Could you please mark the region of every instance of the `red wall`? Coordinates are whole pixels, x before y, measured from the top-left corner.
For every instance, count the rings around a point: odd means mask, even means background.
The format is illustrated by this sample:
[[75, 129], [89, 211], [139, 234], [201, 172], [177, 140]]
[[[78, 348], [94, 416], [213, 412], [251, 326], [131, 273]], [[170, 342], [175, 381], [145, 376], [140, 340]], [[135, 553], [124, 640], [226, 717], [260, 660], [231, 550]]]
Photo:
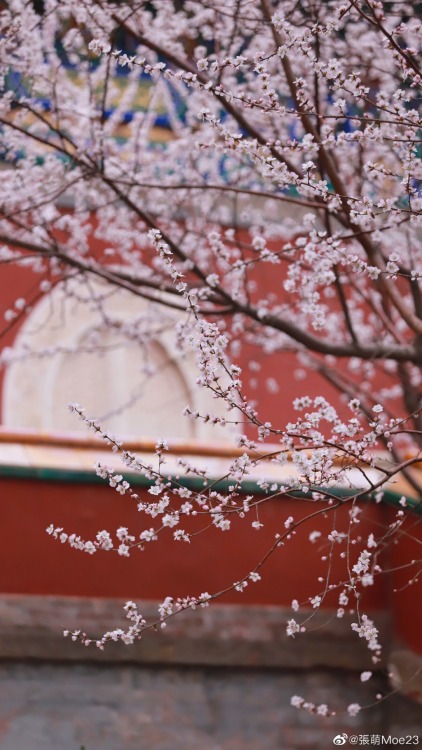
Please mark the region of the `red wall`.
[[[120, 557], [115, 553], [98, 552], [91, 556], [52, 539], [45, 531], [47, 525], [63, 526], [68, 533], [76, 532], [85, 539], [94, 538], [97, 531], [106, 529], [111, 532], [123, 524], [135, 535], [152, 526], [158, 527], [157, 521], [138, 513], [134, 501], [120, 495], [104, 484], [79, 484], [11, 478], [0, 478], [2, 543], [0, 547], [0, 591], [10, 593], [50, 594], [158, 599], [219, 591], [250, 572], [271, 546], [276, 532], [284, 533], [284, 520], [291, 514], [297, 521], [316, 509], [309, 502], [291, 499], [271, 500], [260, 508], [260, 518], [265, 527], [258, 531], [251, 528], [252, 516], [237, 520], [229, 533], [209, 528], [188, 543], [172, 541], [170, 530], [156, 542], [145, 544], [145, 552], [135, 550], [129, 559]], [[288, 605], [294, 597], [305, 603], [309, 597], [320, 593], [322, 586], [316, 579], [326, 574], [328, 563], [320, 560], [328, 549], [308, 542], [309, 533], [316, 528], [327, 534], [333, 527], [333, 513], [306, 522], [292, 539], [274, 553], [261, 571], [262, 581], [249, 584], [244, 593], [231, 592], [224, 597], [225, 602]], [[384, 512], [383, 507], [365, 505], [364, 521], [358, 527], [364, 543], [375, 522], [380, 523]], [[385, 605], [384, 580], [368, 591], [368, 605], [377, 607]], [[345, 564], [337, 557], [341, 545], [336, 545], [330, 582], [335, 583], [345, 575]], [[347, 513], [345, 508], [336, 512], [335, 528], [347, 530]], [[188, 532], [204, 527], [195, 518], [194, 523], [182, 525]], [[327, 605], [336, 606], [338, 594], [327, 597]]]
[[[247, 342], [247, 335], [241, 334], [242, 348], [239, 356], [235, 358], [243, 369], [242, 378], [245, 396], [257, 402], [260, 416], [263, 421], [270, 421], [280, 429], [288, 422], [298, 417], [292, 406], [293, 398], [306, 394], [311, 396], [322, 395], [333, 402], [341, 413], [343, 403], [336, 389], [314, 370], [302, 368], [294, 354], [279, 352], [268, 355], [259, 347]], [[13, 341], [32, 306], [36, 304], [42, 295], [39, 288], [40, 282], [45, 278], [45, 274], [36, 274], [21, 263], [7, 263], [2, 265], [0, 277], [0, 348], [13, 345]], [[250, 276], [256, 285], [256, 290], [252, 296], [252, 302], [265, 298], [270, 294], [276, 294], [280, 301], [288, 297], [283, 290], [286, 268], [284, 263], [275, 266], [268, 263], [258, 263], [251, 268]], [[14, 309], [14, 304], [17, 298], [24, 298], [29, 306], [29, 311], [19, 312], [13, 323], [5, 321], [4, 315], [7, 310]], [[92, 240], [93, 256], [105, 263], [111, 262], [107, 256], [102, 256], [104, 244], [97, 240]], [[268, 383], [269, 378], [274, 378], [278, 382], [279, 390], [276, 394], [272, 393]], [[238, 240], [247, 245], [251, 238], [246, 231], [241, 231]], [[260, 363], [261, 369], [257, 371], [251, 369], [251, 361]], [[0, 367], [0, 394], [2, 389], [4, 370]], [[297, 379], [297, 370], [301, 371], [303, 379]], [[337, 368], [344, 368], [345, 362], [337, 363]], [[251, 437], [256, 437], [256, 430], [251, 430]], [[277, 250], [281, 244], [273, 242]], [[378, 386], [382, 384], [383, 379], [379, 378]], [[1, 422], [1, 402], [0, 404], [0, 424]], [[336, 303], [331, 301], [330, 306]]]

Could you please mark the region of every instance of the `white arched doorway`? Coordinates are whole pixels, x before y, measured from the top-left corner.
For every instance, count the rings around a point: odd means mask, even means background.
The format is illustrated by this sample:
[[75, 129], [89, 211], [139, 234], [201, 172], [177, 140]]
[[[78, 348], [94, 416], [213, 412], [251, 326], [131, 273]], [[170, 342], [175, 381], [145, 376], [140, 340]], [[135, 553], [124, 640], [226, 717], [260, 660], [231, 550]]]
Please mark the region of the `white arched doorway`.
[[79, 431], [87, 429], [67, 407], [68, 402], [79, 402], [88, 415], [99, 420], [105, 428], [119, 435], [227, 441], [234, 439], [233, 431], [184, 417], [183, 410], [187, 405], [201, 413], [226, 413], [208, 391], [194, 387], [197, 372], [194, 354], [190, 349], [182, 354], [176, 346], [175, 326], [183, 322], [185, 314], [98, 282], [86, 284], [75, 280], [58, 286], [35, 307], [21, 329], [11, 352], [3, 390], [3, 421], [6, 426], [58, 431]]

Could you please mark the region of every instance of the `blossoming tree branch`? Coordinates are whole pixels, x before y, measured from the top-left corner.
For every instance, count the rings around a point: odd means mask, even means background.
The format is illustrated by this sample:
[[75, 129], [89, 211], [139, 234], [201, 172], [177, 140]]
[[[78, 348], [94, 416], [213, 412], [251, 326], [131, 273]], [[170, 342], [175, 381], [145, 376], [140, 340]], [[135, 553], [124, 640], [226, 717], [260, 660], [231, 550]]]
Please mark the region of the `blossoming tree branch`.
[[[31, 306], [56, 287], [69, 296], [85, 288], [100, 311], [107, 295], [118, 289], [153, 304], [173, 333], [180, 356], [194, 349], [198, 362], [195, 388], [211, 392], [219, 409], [203, 413], [183, 403], [184, 419], [235, 427], [239, 455], [228, 468], [229, 488], [220, 492], [213, 477], [205, 477], [204, 490], [191, 490], [165, 472], [166, 434], [157, 444], [155, 465], [146, 465], [79, 404], [70, 406], [75, 414], [119, 453], [128, 471], [127, 478], [99, 464], [96, 472], [138, 505], [140, 529], [101, 530], [91, 541], [55, 523], [47, 530], [55, 539], [87, 553], [128, 555], [159, 541], [170, 528], [175, 544], [199, 544], [209, 525], [229, 534], [233, 518], [261, 533], [260, 506], [277, 499], [281, 519], [271, 547], [240, 580], [227, 579], [227, 589], [241, 593], [247, 585], [258, 585], [271, 555], [289, 555], [289, 539], [301, 534], [308, 545], [324, 543], [325, 560], [339, 556], [345, 562], [341, 578], [326, 576], [308, 602], [292, 601], [292, 617], [284, 624], [290, 637], [304, 637], [313, 612], [334, 595], [336, 616], [353, 609], [352, 629], [366, 641], [374, 665], [381, 657], [377, 625], [360, 606], [361, 592], [389, 573], [387, 549], [395, 542], [417, 541], [422, 484], [419, 470], [422, 433], [420, 386], [422, 355], [421, 234], [421, 120], [418, 110], [422, 80], [418, 44], [422, 27], [417, 3], [339, 0], [211, 0], [207, 2], [107, 2], [103, 0], [45, 0], [44, 4], [10, 0], [0, 15], [2, 181], [0, 187], [0, 263], [29, 267], [37, 282], [32, 298], [18, 301], [6, 314], [3, 331], [17, 329]], [[289, 364], [272, 383], [272, 419], [263, 413], [240, 363], [244, 347], [256, 360], [287, 356]], [[73, 630], [70, 636], [101, 648], [111, 639], [132, 643], [156, 623], [146, 622], [134, 602], [127, 602], [128, 629], [109, 632], [97, 639]], [[397, 496], [389, 521], [364, 537], [359, 535], [360, 524], [374, 504], [383, 504], [399, 476], [408, 489]], [[186, 592], [186, 599], [165, 598], [156, 617], [161, 626], [183, 609], [207, 605], [224, 592]], [[260, 480], [263, 493], [258, 498], [241, 490], [248, 476], [270, 464], [286, 471], [282, 482]], [[137, 317], [120, 327], [104, 312], [101, 326], [142, 345], [145, 332]], [[287, 423], [279, 403], [284, 380], [295, 381], [294, 418]], [[142, 472], [150, 481], [149, 500], [140, 499], [130, 484], [130, 472]], [[422, 565], [422, 554], [403, 563], [409, 585], [416, 580]], [[325, 386], [319, 396], [307, 394], [305, 374], [315, 374]], [[331, 711], [295, 695], [292, 705], [325, 715]], [[298, 515], [283, 515], [284, 498], [298, 499]], [[161, 116], [168, 137], [157, 145], [154, 133]], [[201, 533], [188, 531], [192, 514], [201, 523]], [[320, 519], [332, 518], [331, 532], [321, 532]], [[189, 465], [189, 472], [204, 478], [203, 468]], [[337, 529], [338, 513], [344, 513], [348, 523]], [[3, 366], [15, 356], [9, 351], [3, 354]], [[348, 712], [356, 715], [361, 706], [354, 702]]]

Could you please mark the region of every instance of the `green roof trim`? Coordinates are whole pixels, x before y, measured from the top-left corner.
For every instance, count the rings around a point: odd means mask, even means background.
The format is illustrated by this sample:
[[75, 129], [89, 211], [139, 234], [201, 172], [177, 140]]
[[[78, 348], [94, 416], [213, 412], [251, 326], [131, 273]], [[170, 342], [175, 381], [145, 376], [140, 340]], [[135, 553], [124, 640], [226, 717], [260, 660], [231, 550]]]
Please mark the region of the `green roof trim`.
[[[7, 465], [0, 465], [0, 482], [2, 477], [15, 479], [78, 484], [94, 484], [107, 486], [106, 480], [96, 475], [94, 471], [51, 467], [42, 467]], [[232, 480], [226, 479], [209, 482], [199, 477], [181, 477], [177, 480], [178, 484], [194, 491], [205, 491], [210, 487], [218, 491], [227, 491], [233, 484]], [[254, 481], [248, 480], [241, 483], [240, 491], [246, 494], [265, 495], [267, 491]], [[127, 474], [123, 477], [134, 487], [149, 487], [153, 484], [148, 478], [141, 474]], [[383, 502], [396, 507], [402, 508], [399, 502], [403, 494], [387, 489], [384, 493]], [[422, 501], [407, 496], [407, 509], [422, 516]], [[348, 488], [334, 487], [329, 490], [334, 497], [347, 499], [351, 496]], [[308, 494], [297, 490], [288, 494], [292, 497], [299, 499], [309, 498]], [[366, 499], [371, 499], [368, 492]], [[312, 491], [318, 491], [317, 487]], [[321, 492], [325, 488], [320, 488]]]

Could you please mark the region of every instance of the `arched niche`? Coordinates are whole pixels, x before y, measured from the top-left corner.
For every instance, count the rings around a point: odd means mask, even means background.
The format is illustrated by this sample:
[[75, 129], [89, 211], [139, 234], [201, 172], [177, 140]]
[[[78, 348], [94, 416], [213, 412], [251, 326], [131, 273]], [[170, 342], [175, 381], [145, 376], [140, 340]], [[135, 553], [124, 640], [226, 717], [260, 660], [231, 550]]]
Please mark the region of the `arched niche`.
[[41, 300], [31, 312], [17, 336], [5, 377], [3, 392], [3, 423], [11, 427], [27, 427], [40, 430], [79, 431], [87, 429], [67, 407], [68, 402], [76, 402], [82, 405], [89, 416], [99, 419], [104, 427], [119, 435], [192, 439], [230, 442], [234, 437], [233, 430], [186, 418], [182, 413], [187, 405], [201, 413], [217, 413], [226, 416], [224, 406], [219, 404], [208, 391], [194, 387], [197, 371], [194, 353], [191, 349], [181, 353], [175, 342], [175, 326], [184, 319], [185, 314], [101, 283], [89, 284], [74, 280], [58, 286]]

